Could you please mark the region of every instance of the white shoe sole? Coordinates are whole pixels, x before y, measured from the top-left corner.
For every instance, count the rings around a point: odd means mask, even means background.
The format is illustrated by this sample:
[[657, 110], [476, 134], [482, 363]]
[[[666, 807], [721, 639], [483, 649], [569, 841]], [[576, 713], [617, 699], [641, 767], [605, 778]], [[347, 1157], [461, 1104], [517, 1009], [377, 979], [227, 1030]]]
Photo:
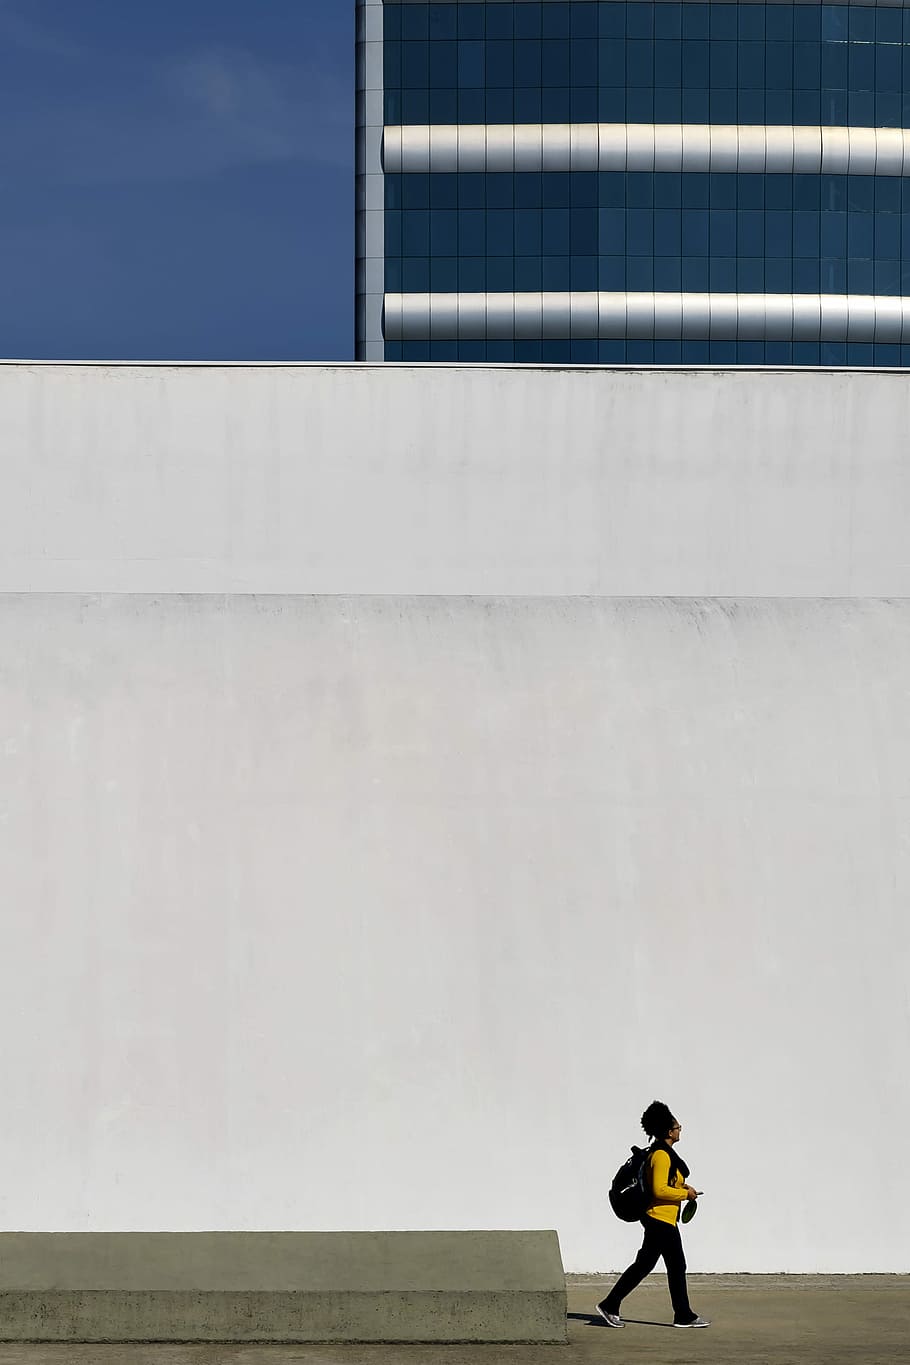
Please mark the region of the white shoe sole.
[[606, 1314], [598, 1306], [595, 1311], [599, 1317], [603, 1320], [608, 1327], [615, 1329], [625, 1328], [625, 1323], [621, 1321], [617, 1323], [611, 1322]]

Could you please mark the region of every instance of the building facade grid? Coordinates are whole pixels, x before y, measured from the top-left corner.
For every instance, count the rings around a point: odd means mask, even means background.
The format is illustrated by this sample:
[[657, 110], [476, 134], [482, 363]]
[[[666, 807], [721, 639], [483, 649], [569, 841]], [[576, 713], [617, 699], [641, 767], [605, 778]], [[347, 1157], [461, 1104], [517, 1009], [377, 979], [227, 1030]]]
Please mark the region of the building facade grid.
[[[799, 134], [844, 128], [870, 137], [871, 156], [851, 155], [839, 173], [757, 169], [642, 169], [627, 155], [625, 168], [595, 169], [467, 169], [429, 156], [382, 175], [384, 294], [426, 296], [428, 317], [439, 295], [565, 294], [644, 295], [835, 295], [892, 298], [910, 295], [910, 176], [876, 158], [874, 132], [910, 127], [910, 10], [902, 5], [605, 0], [515, 0], [511, 3], [387, 0], [382, 7], [382, 120], [386, 130], [448, 130], [485, 126], [499, 134], [529, 127], [626, 130], [629, 148], [635, 131], [714, 129], [792, 130]], [[898, 365], [910, 363], [910, 335], [884, 340], [855, 326], [840, 337], [649, 336], [441, 336], [428, 325], [424, 334], [382, 340], [385, 359]]]

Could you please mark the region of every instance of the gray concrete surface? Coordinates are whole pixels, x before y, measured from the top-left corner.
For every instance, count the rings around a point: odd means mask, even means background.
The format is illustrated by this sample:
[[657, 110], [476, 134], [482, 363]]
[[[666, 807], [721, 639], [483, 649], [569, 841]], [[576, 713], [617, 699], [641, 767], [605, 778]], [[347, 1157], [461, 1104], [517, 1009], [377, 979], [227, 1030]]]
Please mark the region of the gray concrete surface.
[[690, 1276], [693, 1303], [713, 1320], [709, 1331], [682, 1333], [669, 1328], [670, 1316], [665, 1281], [657, 1275], [626, 1302], [630, 1325], [620, 1333], [589, 1321], [588, 1314], [610, 1279], [570, 1278], [568, 1345], [307, 1345], [303, 1346], [217, 1345], [0, 1345], [0, 1365], [602, 1365], [702, 1365], [887, 1365], [901, 1365], [910, 1360], [908, 1324], [910, 1277], [868, 1275], [828, 1277], [738, 1276]]
[[567, 1298], [556, 1232], [487, 1230], [451, 1232], [0, 1233], [0, 1340], [95, 1341], [504, 1341], [565, 1342]]
[[910, 559], [906, 552], [910, 481], [904, 441], [910, 418], [910, 385], [905, 372], [618, 370], [576, 367], [49, 365], [0, 363], [0, 587], [4, 591], [317, 593], [680, 596], [897, 596], [910, 594]]
[[[0, 594], [0, 861], [4, 934], [0, 965], [0, 1067], [5, 1165], [3, 1225], [19, 1229], [557, 1227], [566, 1271], [601, 1269], [632, 1259], [641, 1229], [618, 1222], [606, 1201], [611, 1173], [642, 1135], [637, 1116], [655, 1095], [678, 1107], [684, 1127], [682, 1154], [706, 1196], [685, 1240], [691, 1268], [700, 1272], [908, 1273], [910, 1242], [899, 1219], [881, 1217], [894, 1195], [889, 1164], [868, 1161], [869, 1113], [882, 1133], [910, 1128], [910, 1092], [898, 1083], [910, 1046], [907, 982], [910, 959], [910, 601], [435, 599]], [[833, 1199], [807, 1141], [821, 1111], [836, 1116], [839, 1167], [864, 1171], [864, 1199]], [[742, 1148], [729, 1138], [731, 1114], [761, 1125], [762, 1199], [743, 1200]], [[673, 1000], [674, 1047], [668, 1052], [651, 1028], [655, 1000]]]

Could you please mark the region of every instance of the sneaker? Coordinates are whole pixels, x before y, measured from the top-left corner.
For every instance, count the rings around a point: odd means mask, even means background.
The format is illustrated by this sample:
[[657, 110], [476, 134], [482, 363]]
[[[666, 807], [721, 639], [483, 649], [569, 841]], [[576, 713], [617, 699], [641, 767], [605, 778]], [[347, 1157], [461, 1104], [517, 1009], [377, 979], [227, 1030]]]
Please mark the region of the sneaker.
[[602, 1305], [598, 1304], [595, 1311], [604, 1321], [610, 1328], [624, 1328], [626, 1325], [618, 1314], [613, 1313], [606, 1311]]
[[692, 1321], [683, 1323], [681, 1322], [674, 1322], [673, 1326], [677, 1328], [706, 1328], [711, 1325], [709, 1321], [704, 1319], [697, 1315]]

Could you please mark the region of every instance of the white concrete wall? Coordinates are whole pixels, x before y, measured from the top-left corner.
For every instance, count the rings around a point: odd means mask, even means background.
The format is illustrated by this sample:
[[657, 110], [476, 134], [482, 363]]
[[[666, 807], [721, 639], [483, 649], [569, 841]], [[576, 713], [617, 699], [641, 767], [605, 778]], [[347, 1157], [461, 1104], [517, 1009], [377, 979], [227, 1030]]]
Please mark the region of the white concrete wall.
[[[497, 371], [7, 368], [0, 370], [0, 1029], [1, 1227], [26, 1229], [556, 1226], [568, 1270], [612, 1269], [628, 1260], [636, 1237], [610, 1214], [605, 1190], [650, 1098], [665, 1097], [686, 1124], [681, 1149], [707, 1193], [687, 1239], [691, 1266], [701, 1270], [910, 1271], [891, 1152], [910, 1121], [906, 1066], [910, 1038], [910, 606], [901, 599], [908, 570], [904, 407], [909, 382], [898, 375], [540, 373]], [[239, 585], [282, 585], [288, 596], [228, 595]], [[582, 580], [604, 597], [561, 598]], [[547, 597], [507, 597], [531, 582]]]
[[910, 593], [910, 459], [910, 378], [902, 373], [642, 371], [356, 367], [104, 367], [0, 365], [0, 590], [356, 593], [878, 596]]
[[650, 1098], [665, 1097], [686, 1124], [682, 1150], [707, 1193], [688, 1238], [692, 1266], [709, 1270], [910, 1270], [904, 1226], [889, 1210], [910, 1110], [906, 1077], [910, 967], [910, 607], [908, 603], [121, 597], [20, 596], [0, 598], [3, 942], [0, 984], [3, 1185], [0, 1224], [12, 1228], [308, 1228], [557, 1226], [569, 1270], [616, 1267], [636, 1241], [609, 1213], [605, 1187]]

